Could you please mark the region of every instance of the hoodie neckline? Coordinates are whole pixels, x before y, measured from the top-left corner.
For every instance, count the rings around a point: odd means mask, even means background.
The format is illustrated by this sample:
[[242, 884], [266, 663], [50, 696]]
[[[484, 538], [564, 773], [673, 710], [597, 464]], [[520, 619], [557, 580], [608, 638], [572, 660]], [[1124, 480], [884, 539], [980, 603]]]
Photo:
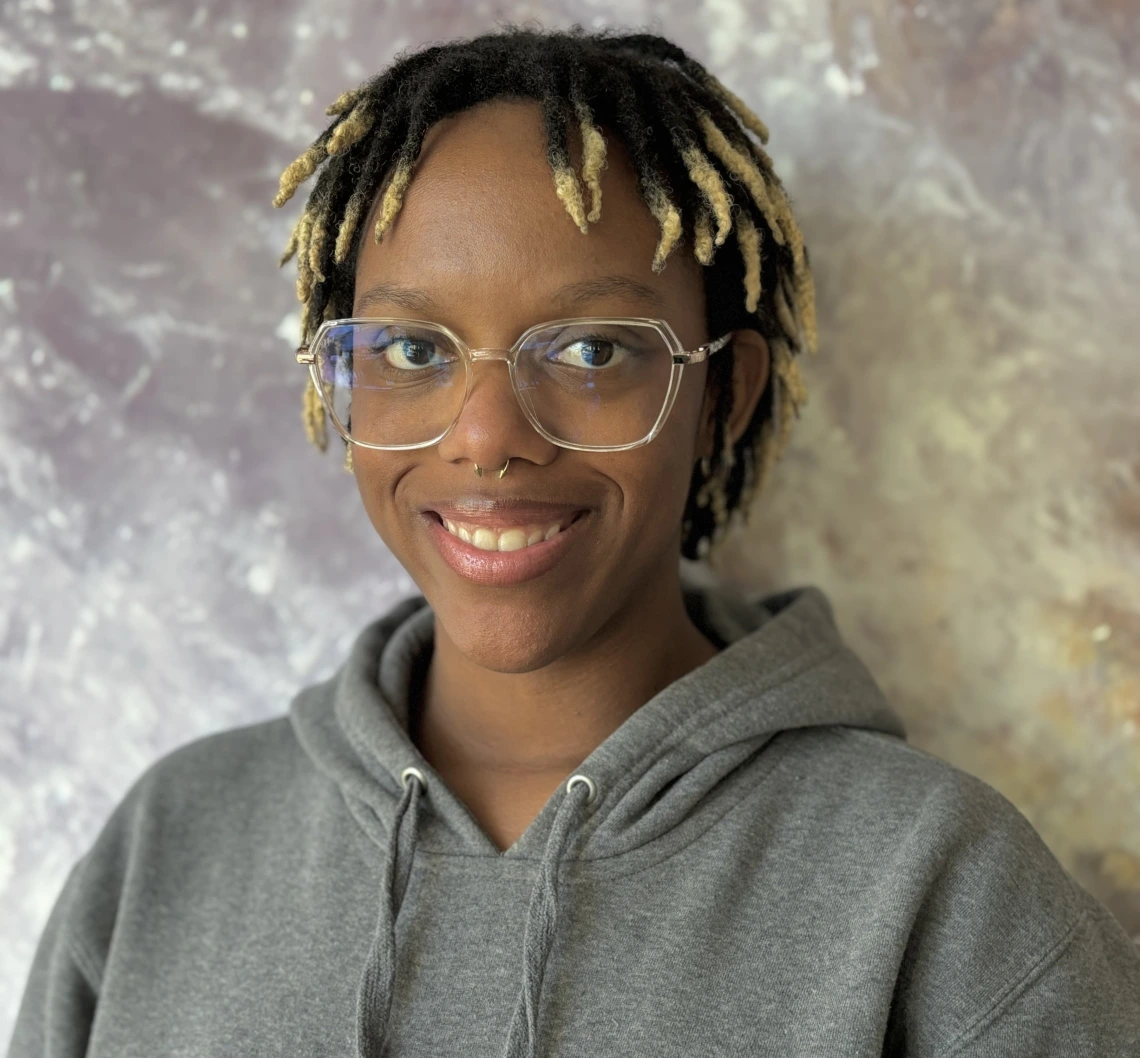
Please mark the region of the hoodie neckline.
[[[665, 832], [699, 801], [701, 792], [785, 729], [833, 723], [869, 728], [906, 738], [905, 728], [859, 660], [842, 642], [828, 598], [816, 586], [805, 586], [766, 596], [740, 596], [720, 587], [685, 585], [685, 604], [696, 623], [728, 644], [709, 660], [667, 686], [627, 718], [578, 767], [598, 783], [598, 797], [567, 855], [571, 858], [613, 857], [635, 849]], [[421, 827], [420, 845], [427, 851], [512, 860], [541, 860], [559, 802], [553, 796], [510, 848], [500, 851], [463, 803], [423, 757], [408, 733], [408, 702], [416, 670], [432, 647], [435, 617], [422, 596], [412, 596], [361, 630], [340, 670], [324, 684], [301, 693], [293, 703], [294, 724], [315, 763], [340, 783], [359, 822], [378, 845], [385, 845], [401, 793], [400, 774], [410, 765], [422, 770], [432, 788], [431, 808]], [[685, 793], [666, 789], [699, 767], [701, 780], [684, 782]]]

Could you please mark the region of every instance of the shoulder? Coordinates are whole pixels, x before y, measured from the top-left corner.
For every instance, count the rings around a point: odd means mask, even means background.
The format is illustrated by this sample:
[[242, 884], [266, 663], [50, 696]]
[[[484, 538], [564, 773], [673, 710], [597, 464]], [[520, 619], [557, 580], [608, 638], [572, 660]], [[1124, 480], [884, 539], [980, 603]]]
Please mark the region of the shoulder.
[[95, 901], [117, 902], [125, 891], [148, 890], [157, 884], [159, 865], [164, 879], [216, 860], [219, 851], [255, 847], [269, 837], [301, 829], [324, 782], [296, 740], [287, 715], [200, 736], [161, 755], [138, 776], [115, 805], [80, 862], [75, 885]]
[[286, 715], [201, 736], [156, 758], [130, 785], [112, 809], [91, 843], [70, 869], [52, 912], [48, 932], [75, 955], [88, 980], [96, 987], [118, 920], [132, 907], [170, 906], [173, 891], [219, 869], [222, 856], [232, 860], [239, 854], [255, 855], [267, 836], [297, 831], [294, 820], [302, 819], [319, 778], [296, 740]]
[[[1140, 979], [1140, 955], [1113, 914], [1073, 878], [1020, 809], [988, 782], [895, 737], [866, 729], [835, 727], [795, 731], [782, 765], [807, 795], [809, 810], [845, 862], [843, 868], [883, 910], [889, 909], [903, 931], [899, 948], [897, 1030], [938, 1050], [966, 1037], [1034, 988], [1056, 988], [1059, 1011], [1078, 1004], [1078, 994], [1064, 995], [1059, 983], [1074, 960], [1085, 959], [1089, 981], [1105, 995], [1127, 993]], [[1125, 1003], [1135, 1025], [1140, 994]]]
[[897, 839], [899, 829], [924, 828], [938, 822], [938, 837], [948, 840], [953, 832], [953, 843], [981, 839], [996, 828], [1025, 839], [1036, 848], [1041, 839], [1027, 818], [1004, 794], [983, 779], [890, 733], [838, 724], [786, 731], [790, 743], [782, 767], [806, 778], [809, 774], [822, 801], [841, 800], [851, 811], [875, 816]]
[[232, 808], [237, 802], [252, 807], [261, 799], [280, 795], [290, 784], [313, 770], [296, 739], [287, 715], [280, 716], [203, 735], [171, 750], [156, 759], [133, 781], [116, 809], [116, 814], [165, 814], [170, 813], [204, 815]]
[[782, 767], [797, 776], [798, 786], [805, 789], [812, 811], [841, 820], [875, 862], [897, 864], [925, 892], [923, 913], [933, 926], [940, 913], [940, 902], [954, 895], [966, 901], [984, 895], [998, 915], [1004, 901], [1033, 906], [1034, 917], [1063, 931], [1087, 906], [1087, 895], [1064, 868], [1025, 814], [994, 786], [945, 760], [889, 734], [855, 727], [833, 726], [794, 731]]

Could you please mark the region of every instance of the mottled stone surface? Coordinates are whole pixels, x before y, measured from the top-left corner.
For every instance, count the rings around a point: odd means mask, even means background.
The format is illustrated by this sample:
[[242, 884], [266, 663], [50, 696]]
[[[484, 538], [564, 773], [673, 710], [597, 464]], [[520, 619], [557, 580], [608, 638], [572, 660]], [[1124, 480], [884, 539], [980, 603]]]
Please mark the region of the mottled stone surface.
[[299, 424], [293, 284], [274, 264], [300, 203], [270, 208], [278, 172], [319, 128], [324, 104], [412, 44], [486, 29], [495, 18], [657, 24], [706, 61], [771, 124], [773, 155], [797, 202], [819, 276], [822, 352], [805, 370], [812, 396], [777, 479], [717, 562], [759, 588], [815, 581], [831, 594], [844, 630], [903, 713], [915, 743], [988, 780], [1016, 802], [1074, 874], [1140, 935], [1140, 314], [1134, 294], [1140, 274], [1140, 9], [1127, 0], [1053, 0], [1039, 3], [785, 0], [533, 5], [220, 2], [196, 5], [31, 0], [0, 5], [0, 735], [0, 1038], [6, 1039], [35, 941], [64, 876], [128, 786], [155, 757], [200, 734], [281, 713], [295, 690], [332, 669], [361, 625], [413, 587], [368, 525], [350, 478], [307, 446]]

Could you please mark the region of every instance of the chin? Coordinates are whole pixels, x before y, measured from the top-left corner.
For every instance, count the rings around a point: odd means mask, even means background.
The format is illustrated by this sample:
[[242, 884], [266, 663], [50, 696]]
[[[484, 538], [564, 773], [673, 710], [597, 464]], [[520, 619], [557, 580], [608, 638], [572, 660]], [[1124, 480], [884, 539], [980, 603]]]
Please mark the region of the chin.
[[494, 672], [520, 674], [541, 669], [569, 653], [588, 636], [582, 626], [583, 611], [577, 607], [572, 608], [574, 615], [553, 613], [549, 599], [539, 599], [529, 606], [524, 599], [506, 595], [497, 600], [491, 599], [464, 601], [454, 598], [433, 607], [438, 624], [460, 652], [473, 663]]

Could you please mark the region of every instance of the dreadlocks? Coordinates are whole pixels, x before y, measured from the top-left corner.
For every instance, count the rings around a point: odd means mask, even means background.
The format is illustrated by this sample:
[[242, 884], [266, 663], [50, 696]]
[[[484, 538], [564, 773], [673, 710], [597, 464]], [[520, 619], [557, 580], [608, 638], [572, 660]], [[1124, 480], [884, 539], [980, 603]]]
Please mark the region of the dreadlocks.
[[[334, 120], [282, 174], [274, 206], [284, 206], [303, 182], [320, 171], [279, 263], [297, 257], [297, 298], [302, 302], [301, 339], [307, 343], [323, 319], [351, 316], [356, 256], [365, 220], [374, 216], [373, 237], [379, 243], [399, 212], [427, 131], [437, 120], [504, 95], [540, 102], [555, 193], [581, 232], [600, 219], [606, 143], [601, 126], [613, 131], [625, 145], [637, 173], [639, 191], [661, 229], [651, 268], [660, 272], [672, 250], [689, 239], [704, 270], [709, 335], [750, 327], [766, 336], [772, 355], [771, 376], [749, 424], [735, 446], [725, 429], [731, 410], [733, 359], [731, 346], [710, 361], [710, 383], [716, 396], [713, 453], [695, 466], [683, 521], [682, 552], [688, 559], [704, 555], [722, 536], [732, 511], [744, 509], [764, 486], [807, 396], [795, 355], [817, 347], [813, 285], [808, 254], [785, 191], [765, 149], [769, 129], [744, 103], [678, 46], [653, 34], [508, 29], [432, 47], [400, 57], [385, 71], [344, 93], [325, 110]], [[303, 420], [309, 440], [323, 451], [327, 445], [324, 408], [310, 378], [303, 397]], [[581, 173], [575, 172], [566, 143], [572, 122], [582, 135]], [[716, 253], [734, 234], [735, 252]], [[352, 446], [346, 441], [345, 467], [351, 469]]]

